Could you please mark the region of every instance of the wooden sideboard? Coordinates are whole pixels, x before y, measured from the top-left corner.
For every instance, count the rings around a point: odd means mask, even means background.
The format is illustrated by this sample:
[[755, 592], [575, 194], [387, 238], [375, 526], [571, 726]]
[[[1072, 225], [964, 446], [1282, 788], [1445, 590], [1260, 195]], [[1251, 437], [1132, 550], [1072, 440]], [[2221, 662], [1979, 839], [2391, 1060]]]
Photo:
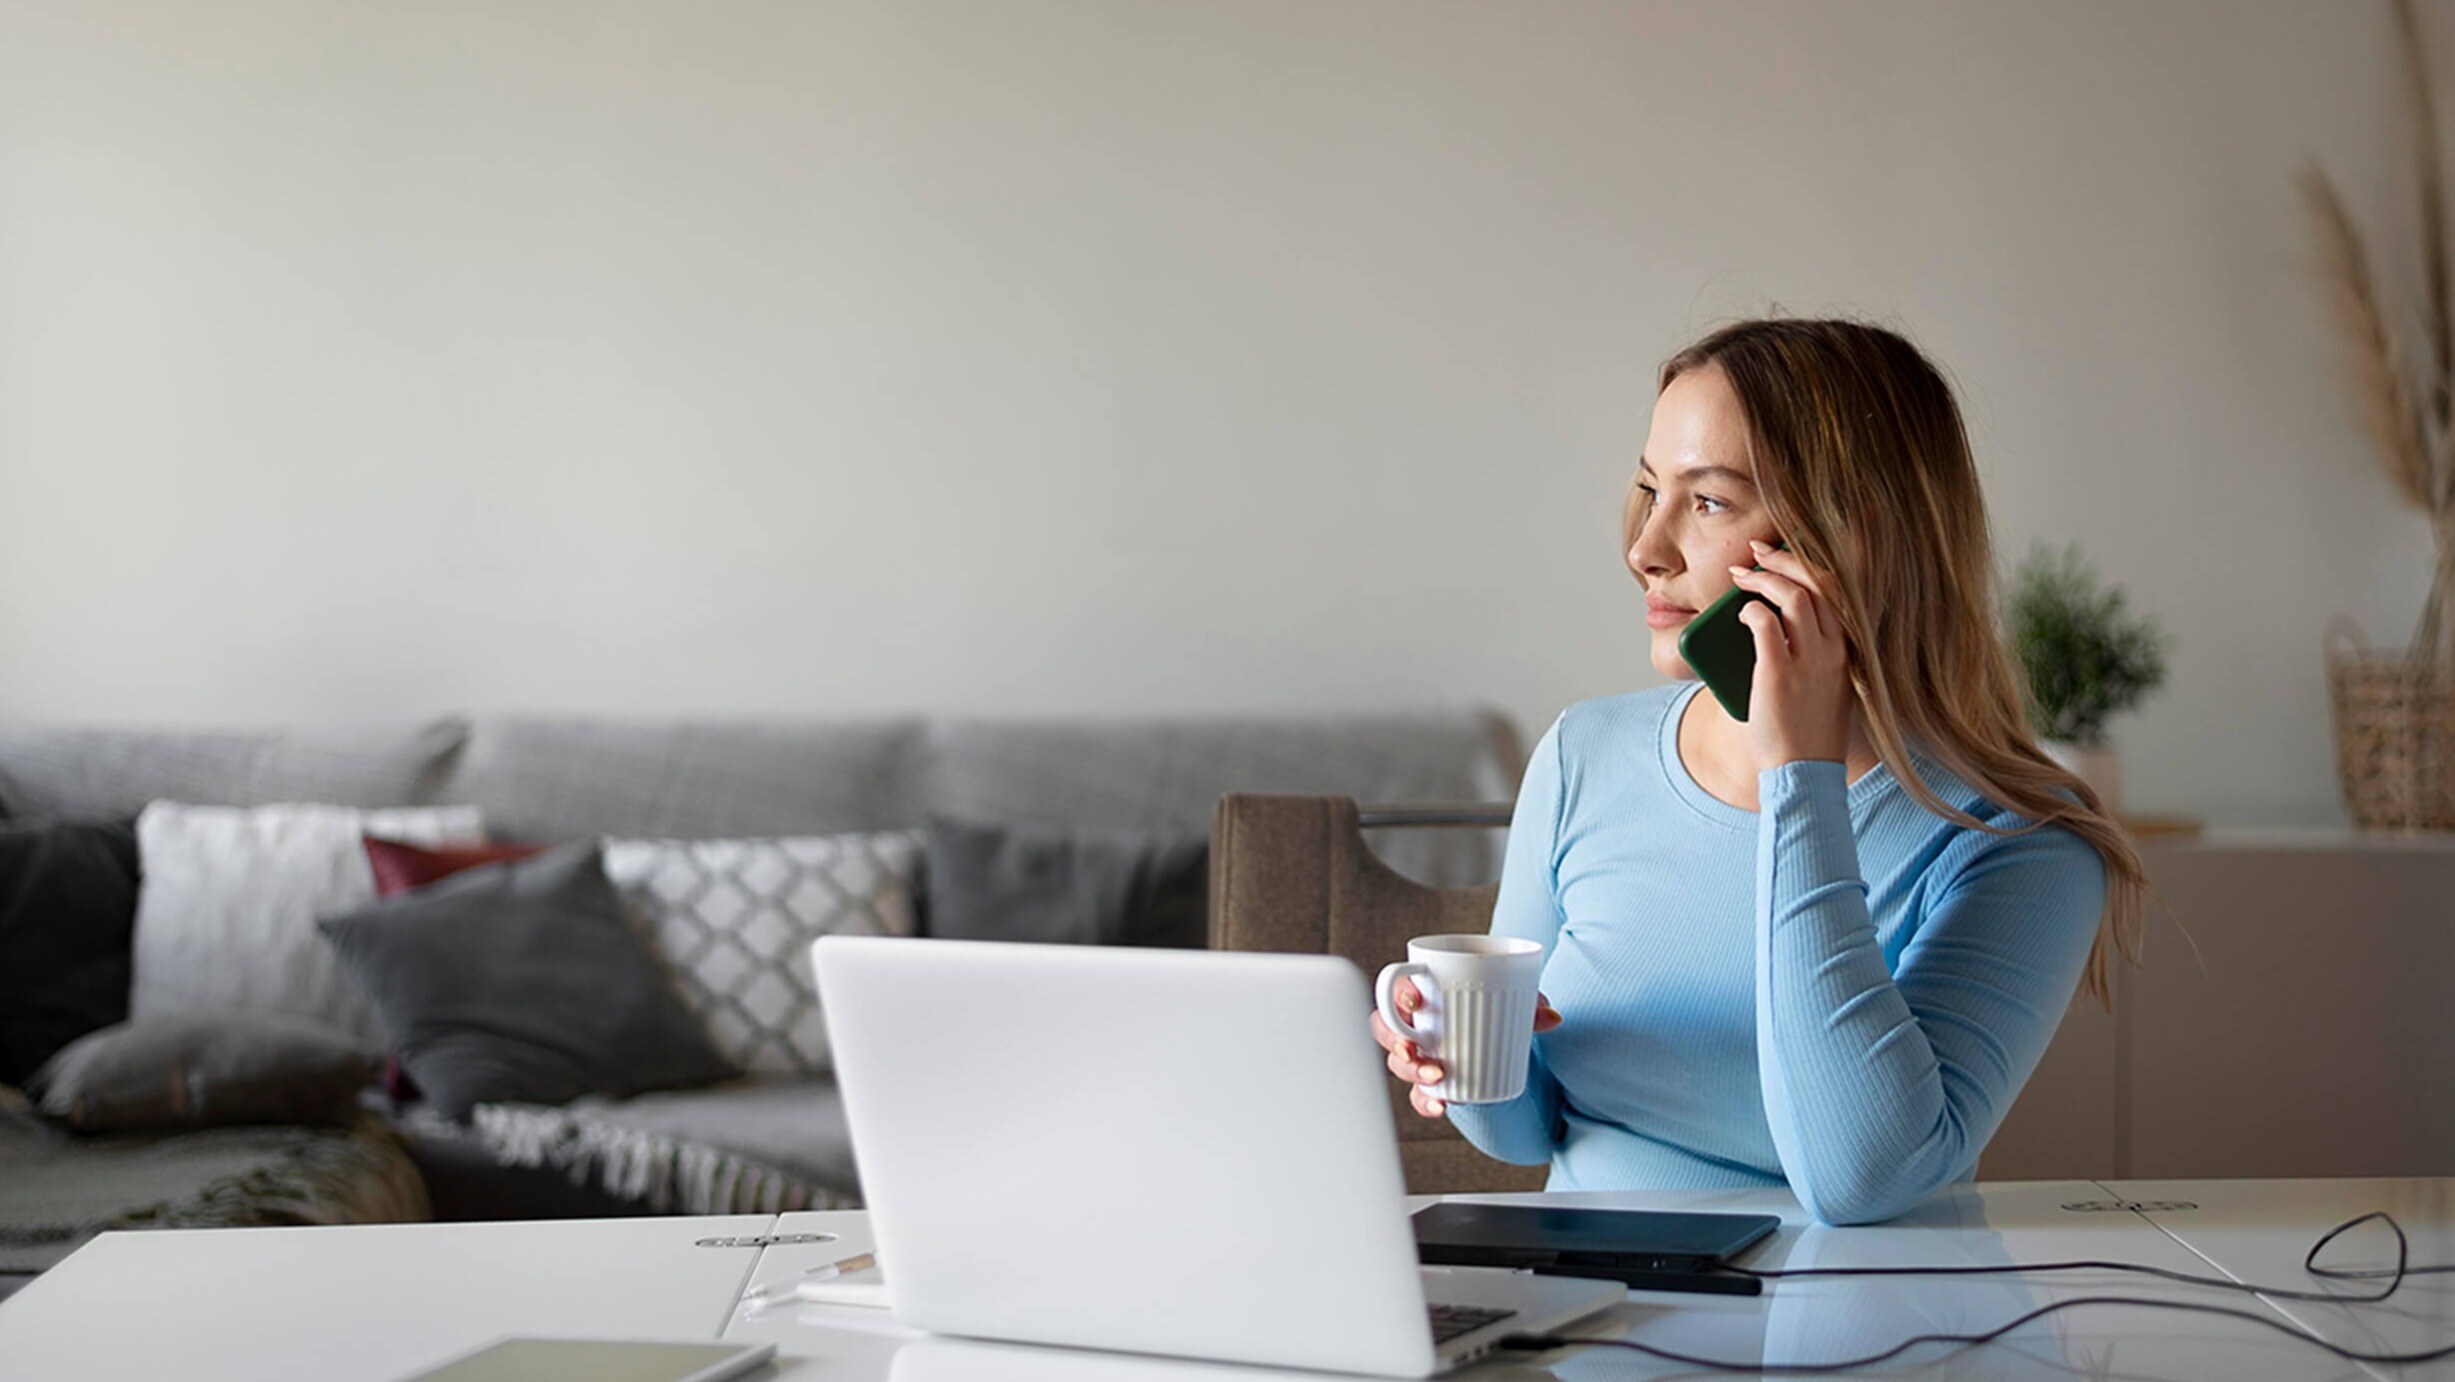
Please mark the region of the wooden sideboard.
[[2111, 1016], [2084, 997], [2075, 1002], [2046, 1057], [1981, 1159], [1983, 1179], [2389, 1176], [2455, 1174], [2455, 837], [2332, 831], [2213, 830], [2199, 837], [2144, 840], [2153, 887], [2143, 966], [2119, 972]]

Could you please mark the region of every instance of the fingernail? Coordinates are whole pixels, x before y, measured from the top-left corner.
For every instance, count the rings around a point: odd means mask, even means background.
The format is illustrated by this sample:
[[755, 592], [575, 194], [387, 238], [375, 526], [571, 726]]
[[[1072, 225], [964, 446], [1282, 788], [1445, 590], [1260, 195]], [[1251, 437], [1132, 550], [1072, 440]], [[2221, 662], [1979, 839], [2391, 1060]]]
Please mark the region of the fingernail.
[[1733, 565], [1728, 568], [1734, 576], [1745, 576], [1751, 573], [1751, 568], [1739, 565]]
[[1749, 544], [1752, 549], [1761, 552], [1771, 550], [1770, 545], [1762, 540], [1750, 540]]
[[1438, 1083], [1443, 1077], [1443, 1072], [1439, 1067], [1429, 1064], [1419, 1065], [1418, 1076], [1424, 1083]]

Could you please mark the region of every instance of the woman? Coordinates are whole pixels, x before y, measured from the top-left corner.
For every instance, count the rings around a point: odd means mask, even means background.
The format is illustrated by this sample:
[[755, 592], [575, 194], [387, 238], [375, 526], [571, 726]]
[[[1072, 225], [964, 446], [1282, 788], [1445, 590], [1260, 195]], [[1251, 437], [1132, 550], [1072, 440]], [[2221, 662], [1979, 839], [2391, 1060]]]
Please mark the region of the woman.
[[[2136, 958], [2144, 877], [2138, 855], [2091, 790], [2042, 755], [2025, 723], [2021, 684], [1995, 629], [1993, 560], [1976, 472], [1957, 405], [1940, 373], [1900, 335], [1855, 321], [1743, 320], [1670, 358], [1625, 518], [1625, 561], [1645, 592], [1653, 666], [1674, 685], [1572, 705], [1534, 748], [1516, 805], [1492, 930], [1547, 946], [1529, 1088], [1509, 1104], [1446, 1108], [1424, 1088], [1443, 1073], [1375, 1015], [1372, 1027], [1423, 1116], [1448, 1116], [1473, 1144], [1505, 1162], [1551, 1165], [1550, 1190], [1788, 1185], [1817, 1220], [1840, 1225], [1890, 1218], [1971, 1171], [2081, 983], [2106, 1002], [2110, 953]], [[1735, 583], [1766, 597], [1744, 613], [1758, 653], [1747, 721], [1733, 720], [1681, 659], [1676, 640], [1688, 619]], [[1420, 995], [1402, 983], [1398, 1007], [1411, 1014]]]

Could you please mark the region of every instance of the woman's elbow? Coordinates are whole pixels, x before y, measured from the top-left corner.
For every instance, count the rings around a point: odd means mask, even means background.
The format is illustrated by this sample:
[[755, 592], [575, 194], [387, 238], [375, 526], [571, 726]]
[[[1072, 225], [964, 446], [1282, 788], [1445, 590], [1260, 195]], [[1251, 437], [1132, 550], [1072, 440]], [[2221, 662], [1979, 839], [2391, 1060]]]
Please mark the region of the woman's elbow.
[[1803, 1207], [1817, 1223], [1837, 1227], [1872, 1225], [1898, 1217], [1922, 1202], [1928, 1192], [1909, 1194], [1862, 1191], [1825, 1192], [1800, 1183], [1793, 1188]]
[[1904, 1163], [1827, 1168], [1792, 1179], [1792, 1188], [1801, 1205], [1817, 1222], [1832, 1226], [1858, 1226], [1884, 1222], [1909, 1212], [1954, 1181], [1946, 1158], [1922, 1169], [1916, 1157]]
[[1526, 1136], [1477, 1137], [1469, 1132], [1464, 1139], [1487, 1157], [1507, 1164], [1527, 1166], [1542, 1166], [1550, 1163], [1554, 1149], [1552, 1145]]
[[1512, 1127], [1481, 1112], [1462, 1116], [1454, 1104], [1449, 1110], [1451, 1125], [1471, 1147], [1494, 1160], [1515, 1165], [1547, 1165], [1551, 1159], [1553, 1145], [1529, 1129]]

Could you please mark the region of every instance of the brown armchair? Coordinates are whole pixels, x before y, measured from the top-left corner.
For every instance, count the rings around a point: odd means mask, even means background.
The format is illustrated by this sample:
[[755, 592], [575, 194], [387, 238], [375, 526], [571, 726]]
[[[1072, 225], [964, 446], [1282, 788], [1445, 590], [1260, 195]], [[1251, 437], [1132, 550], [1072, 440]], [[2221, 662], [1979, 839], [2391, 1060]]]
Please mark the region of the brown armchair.
[[[1403, 959], [1407, 939], [1422, 934], [1488, 931], [1498, 885], [1451, 889], [1423, 886], [1395, 872], [1373, 855], [1361, 832], [1372, 826], [1494, 826], [1508, 823], [1507, 806], [1363, 810], [1349, 797], [1230, 794], [1223, 797], [1214, 818], [1210, 873], [1210, 944], [1213, 949], [1337, 954], [1354, 962], [1370, 977], [1387, 963]], [[1540, 1190], [1548, 1169], [1497, 1162], [1475, 1149], [1446, 1121], [1423, 1119], [1409, 1107], [1405, 1086], [1393, 1077], [1388, 1083], [1408, 1190], [1414, 1193]]]

